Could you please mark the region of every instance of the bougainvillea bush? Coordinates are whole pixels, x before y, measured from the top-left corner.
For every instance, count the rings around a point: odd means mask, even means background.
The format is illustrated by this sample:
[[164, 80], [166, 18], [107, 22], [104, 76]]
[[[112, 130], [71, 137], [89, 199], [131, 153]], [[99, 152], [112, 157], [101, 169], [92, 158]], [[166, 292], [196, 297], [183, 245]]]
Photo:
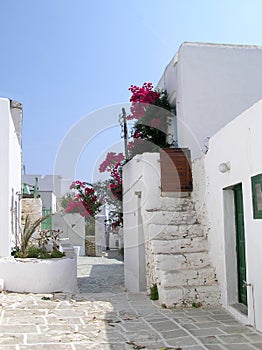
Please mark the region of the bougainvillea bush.
[[127, 117], [128, 120], [134, 120], [134, 126], [131, 133], [133, 140], [130, 141], [128, 145], [129, 159], [131, 159], [134, 155], [146, 152], [154, 152], [159, 151], [159, 148], [167, 148], [171, 146], [166, 142], [167, 134], [168, 117], [171, 116], [171, 107], [168, 101], [168, 96], [166, 90], [154, 90], [152, 83], [144, 83], [142, 87], [140, 87], [133, 85], [129, 88], [132, 94], [130, 100], [131, 104], [130, 113]]
[[125, 160], [122, 153], [109, 152], [106, 157], [105, 161], [102, 162], [99, 168], [100, 173], [106, 171], [110, 173], [110, 177], [108, 183], [107, 190], [107, 194], [110, 199], [109, 202], [114, 208], [111, 212], [110, 221], [113, 227], [121, 226], [123, 221], [122, 208], [122, 166]]
[[106, 157], [105, 161], [100, 164], [99, 170], [100, 172], [104, 172], [106, 171], [110, 173], [109, 185], [108, 186], [109, 194], [112, 194], [114, 199], [122, 201], [122, 164], [124, 160], [124, 157], [122, 153], [109, 152]]
[[82, 182], [77, 180], [77, 181], [72, 182], [71, 187], [70, 185], [70, 190], [75, 190], [76, 194], [74, 198], [70, 201], [65, 209], [65, 213], [78, 213], [85, 218], [88, 219], [97, 215], [100, 210], [101, 202], [98, 198], [92, 185], [86, 182]]
[[164, 148], [170, 147], [166, 140], [167, 136], [167, 131], [168, 119], [171, 115], [171, 108], [168, 101], [167, 91], [163, 90], [154, 90], [152, 83], [144, 83], [142, 87], [132, 85], [129, 89], [132, 94], [130, 100], [131, 104], [130, 113], [127, 117], [127, 121], [133, 121], [133, 127], [131, 133], [131, 139], [128, 144], [128, 159], [125, 159], [122, 153], [109, 152], [99, 168], [100, 172], [109, 172], [110, 176], [107, 188], [108, 194], [110, 198], [115, 200], [115, 209], [112, 213], [111, 218], [112, 227], [121, 226], [123, 218], [122, 209], [122, 168], [123, 164], [137, 154], [148, 152], [155, 152], [159, 151], [159, 147]]

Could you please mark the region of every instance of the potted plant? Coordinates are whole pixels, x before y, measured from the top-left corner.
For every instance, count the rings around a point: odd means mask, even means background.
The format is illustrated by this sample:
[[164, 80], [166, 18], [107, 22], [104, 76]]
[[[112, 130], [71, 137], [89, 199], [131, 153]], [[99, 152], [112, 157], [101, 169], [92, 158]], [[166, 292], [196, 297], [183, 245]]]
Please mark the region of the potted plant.
[[49, 215], [40, 218], [33, 222], [30, 222], [30, 218], [27, 214], [20, 237], [20, 242], [19, 246], [13, 249], [12, 256], [8, 258], [0, 258], [0, 278], [4, 283], [4, 290], [16, 292], [48, 293], [55, 292], [74, 292], [77, 288], [77, 264], [75, 256], [67, 257], [59, 248], [59, 236], [60, 232], [51, 232], [51, 230], [43, 231], [40, 230], [40, 225]]

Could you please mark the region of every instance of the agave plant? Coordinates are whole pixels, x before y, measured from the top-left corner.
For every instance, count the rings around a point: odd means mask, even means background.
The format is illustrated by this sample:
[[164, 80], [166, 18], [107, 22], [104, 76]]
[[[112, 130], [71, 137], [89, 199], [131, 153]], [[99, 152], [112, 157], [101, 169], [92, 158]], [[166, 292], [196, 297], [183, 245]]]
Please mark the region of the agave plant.
[[19, 252], [19, 257], [23, 258], [27, 257], [28, 250], [30, 241], [33, 235], [36, 231], [40, 224], [45, 220], [53, 214], [49, 214], [45, 216], [39, 218], [35, 221], [32, 224], [30, 220], [30, 215], [28, 214], [25, 219], [25, 221], [23, 229], [21, 235], [21, 242]]

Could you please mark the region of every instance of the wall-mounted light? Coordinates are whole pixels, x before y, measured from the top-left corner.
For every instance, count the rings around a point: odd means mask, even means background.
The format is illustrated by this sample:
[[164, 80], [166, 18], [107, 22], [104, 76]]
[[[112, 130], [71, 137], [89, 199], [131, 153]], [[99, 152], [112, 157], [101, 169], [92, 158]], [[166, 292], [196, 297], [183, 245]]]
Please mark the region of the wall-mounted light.
[[225, 173], [229, 171], [230, 169], [230, 162], [225, 162], [227, 163], [223, 163], [219, 164], [219, 167], [218, 168], [221, 173]]

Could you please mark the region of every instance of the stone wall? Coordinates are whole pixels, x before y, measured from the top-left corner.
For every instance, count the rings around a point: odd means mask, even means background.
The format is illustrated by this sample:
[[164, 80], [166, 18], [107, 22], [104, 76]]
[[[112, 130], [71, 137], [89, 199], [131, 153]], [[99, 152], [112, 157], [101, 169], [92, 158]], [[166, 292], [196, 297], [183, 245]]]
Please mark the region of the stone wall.
[[96, 256], [96, 251], [95, 236], [86, 236], [85, 245], [85, 254], [88, 256]]
[[31, 223], [35, 222], [38, 219], [42, 217], [42, 202], [41, 198], [25, 198], [21, 199], [21, 223], [23, 227], [27, 215], [29, 215], [29, 219]]

